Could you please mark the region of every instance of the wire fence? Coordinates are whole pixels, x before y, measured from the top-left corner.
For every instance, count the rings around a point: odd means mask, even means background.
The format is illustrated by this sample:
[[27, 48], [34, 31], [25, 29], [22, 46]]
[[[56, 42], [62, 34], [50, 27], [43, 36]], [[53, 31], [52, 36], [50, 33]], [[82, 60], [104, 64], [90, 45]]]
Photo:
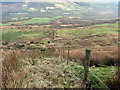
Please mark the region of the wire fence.
[[[87, 77], [89, 83], [91, 83], [92, 80], [90, 79], [90, 75], [89, 74], [90, 74], [99, 81], [100, 84], [103, 85], [104, 88], [106, 88], [107, 90], [110, 90], [110, 88], [106, 85], [106, 83], [104, 83], [104, 81], [103, 81], [97, 75], [95, 75], [95, 73], [89, 68], [89, 73], [88, 73], [88, 77]], [[61, 52], [61, 54], [64, 54], [65, 51], [68, 53], [67, 56], [68, 58], [67, 58], [67, 65], [69, 61], [68, 60], [70, 56], [69, 55], [70, 55], [70, 52], [71, 52], [72, 48], [79, 48], [79, 46], [73, 46], [73, 47], [66, 46], [66, 47], [55, 47], [56, 49], [60, 49]], [[74, 73], [77, 77], [80, 77], [81, 80], [84, 81], [84, 75], [81, 75], [80, 74], [79, 75], [75, 73], [75, 71], [73, 70]], [[80, 64], [83, 64], [83, 62], [79, 60], [79, 62]], [[96, 82], [93, 83], [97, 85], [98, 83]], [[102, 50], [98, 50], [98, 51], [102, 51]], [[83, 68], [83, 72], [85, 72]], [[84, 55], [85, 57], [86, 55]], [[95, 49], [95, 48], [94, 48]], [[84, 49], [83, 49], [84, 50]], [[84, 65], [83, 65], [84, 66]], [[89, 67], [89, 66], [88, 66]], [[87, 88], [87, 87], [86, 87]], [[90, 88], [90, 87], [89, 88]]]
[[[57, 50], [57, 48], [61, 59], [64, 59], [64, 57], [62, 55], [67, 55], [66, 58], [67, 61], [66, 62], [67, 62], [67, 65], [69, 62], [70, 61], [70, 56], [71, 54], [70, 53], [73, 49], [77, 49], [78, 50], [79, 47], [81, 51], [85, 51], [84, 48], [81, 48], [81, 46], [70, 46], [69, 44], [68, 46], [63, 46], [63, 47], [56, 47], [56, 46], [51, 47]], [[104, 83], [104, 81], [103, 81], [98, 76], [94, 74], [94, 72], [89, 68], [89, 72], [93, 77], [96, 78], [105, 88], [110, 90], [109, 87]], [[84, 80], [84, 75], [81, 75], [80, 74], [79, 75], [75, 73], [73, 70], [74, 73], [77, 77], [80, 77], [81, 80], [83, 81]], [[88, 81], [93, 81], [89, 78], [89, 74], [88, 74], [88, 77], [87, 77]], [[83, 62], [79, 60], [79, 64], [83, 65]], [[93, 49], [96, 50], [96, 48], [92, 48], [92, 51]], [[94, 84], [96, 84], [97, 85], [98, 83], [94, 82]], [[99, 50], [96, 51], [103, 51], [99, 49]], [[83, 72], [84, 72], [84, 69], [83, 69]], [[66, 54], [65, 53], [66, 52]], [[84, 53], [84, 54], [86, 54]], [[84, 55], [85, 56], [85, 55]]]
[[[66, 59], [65, 60], [66, 60], [66, 62], [68, 64], [70, 60], [72, 60], [72, 59], [70, 59], [70, 56], [71, 55], [70, 52], [72, 52], [73, 49], [77, 49], [77, 50], [79, 49], [83, 51], [85, 51], [85, 49], [80, 47], [80, 46], [70, 46], [69, 44], [68, 46], [63, 46], [63, 47], [56, 47], [55, 45], [53, 48], [55, 48], [57, 50], [57, 48], [61, 59], [64, 59], [64, 56], [61, 55], [66, 55]], [[101, 85], [103, 85], [105, 89], [106, 88], [106, 89], [110, 90], [109, 87], [106, 85], [106, 83], [104, 83], [104, 81], [103, 81], [97, 75], [95, 75], [95, 73], [89, 68], [89, 73], [87, 79], [88, 79], [88, 82], [93, 81], [90, 79], [90, 75], [89, 74], [90, 74], [99, 81], [99, 83], [101, 83]], [[75, 73], [75, 72], [73, 71], [75, 75], [78, 77], [80, 77], [81, 80], [83, 81], [84, 80], [84, 75], [80, 75], [80, 74], [79, 75]], [[96, 50], [99, 53], [99, 51], [102, 51], [105, 52], [105, 50], [103, 49], [101, 50], [96, 48], [92, 48], [92, 50]], [[83, 65], [83, 62], [79, 60], [79, 64]], [[98, 83], [96, 82], [93, 83], [97, 85]], [[83, 72], [84, 72], [84, 69], [83, 69]], [[109, 50], [110, 51], [110, 50]], [[66, 53], [66, 54], [65, 54]], [[85, 54], [85, 53], [84, 54]], [[85, 55], [84, 56], [85, 56]]]

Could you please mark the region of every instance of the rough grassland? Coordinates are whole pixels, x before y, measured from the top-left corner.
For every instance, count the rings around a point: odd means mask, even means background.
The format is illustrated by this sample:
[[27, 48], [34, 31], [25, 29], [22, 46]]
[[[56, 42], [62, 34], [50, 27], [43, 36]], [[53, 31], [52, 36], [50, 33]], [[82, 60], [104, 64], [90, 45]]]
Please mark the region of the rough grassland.
[[[89, 35], [91, 35], [105, 33], [118, 34], [118, 23], [112, 23], [110, 24], [101, 24], [95, 25], [84, 27], [75, 28], [71, 29], [58, 29], [56, 30], [57, 36], [62, 37], [68, 38], [81, 37]], [[35, 29], [37, 28], [29, 29], [30, 28], [26, 29], [9, 29], [11, 28], [7, 29], [9, 28], [3, 30], [2, 33], [3, 42], [4, 41], [11, 41], [20, 40], [29, 39], [40, 38], [44, 36], [45, 37], [47, 37], [50, 33], [52, 31], [45, 29], [44, 29], [40, 27], [41, 28]]]
[[[21, 55], [19, 51], [4, 51], [3, 55], [7, 56], [6, 57], [3, 62], [3, 69], [5, 70], [3, 76], [3, 88], [4, 86], [4, 82], [7, 88], [13, 87], [11, 88], [80, 88], [84, 86], [82, 86], [83, 76], [83, 66], [79, 63], [73, 62], [69, 60], [69, 62], [67, 65], [66, 59], [60, 58], [61, 57], [47, 56], [43, 56], [38, 53], [31, 51], [22, 52], [22, 54]], [[91, 71], [99, 78], [105, 83], [106, 80], [112, 79], [112, 78], [115, 74], [116, 68], [113, 66], [108, 66], [104, 67], [91, 67], [90, 70]], [[89, 79], [92, 80], [92, 88], [104, 88], [104, 85], [90, 73], [89, 75]], [[7, 72], [5, 68], [9, 68], [7, 70]], [[13, 59], [14, 57], [14, 61], [13, 63]], [[22, 57], [19, 56], [22, 55]], [[4, 75], [8, 74], [7, 75], [7, 76]], [[34, 52], [34, 56], [33, 54]]]
[[62, 29], [57, 31], [58, 35], [64, 37], [80, 37], [88, 35], [101, 34], [105, 33], [118, 34], [118, 21], [117, 23], [113, 23], [103, 24], [94, 25], [85, 27], [80, 27], [72, 29]]

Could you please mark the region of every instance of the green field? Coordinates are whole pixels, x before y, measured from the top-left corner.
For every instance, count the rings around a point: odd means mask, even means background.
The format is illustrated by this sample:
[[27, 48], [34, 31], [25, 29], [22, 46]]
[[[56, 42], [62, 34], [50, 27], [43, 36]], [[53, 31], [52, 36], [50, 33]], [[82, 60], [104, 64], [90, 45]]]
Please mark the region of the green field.
[[[118, 34], [118, 23], [109, 23], [107, 24], [101, 24], [95, 25], [84, 27], [80, 27], [72, 29], [59, 29], [55, 32], [57, 32], [57, 36], [62, 37], [72, 38], [77, 37], [81, 37], [89, 35], [100, 34], [105, 33]], [[3, 41], [13, 41], [20, 40], [29, 39], [40, 38], [49, 36], [50, 31], [51, 32], [50, 30], [46, 30], [39, 28], [39, 30], [33, 31], [34, 29], [31, 30], [31, 29], [7, 29], [2, 31], [2, 37]], [[39, 19], [37, 18], [33, 18], [33, 20]], [[49, 19], [44, 18], [47, 20]], [[41, 20], [40, 18], [39, 20]], [[37, 20], [36, 22], [38, 22]]]
[[57, 31], [58, 35], [64, 37], [80, 37], [88, 35], [101, 34], [109, 33], [114, 34], [118, 34], [118, 21], [117, 23], [113, 23], [101, 24], [94, 25], [85, 27], [80, 27], [72, 29], [61, 29]]
[[[47, 17], [41, 18], [36, 18], [38, 17], [27, 20], [23, 20], [25, 19], [28, 19], [28, 17], [14, 18], [13, 19], [17, 20], [14, 22], [4, 23], [0, 25], [4, 26], [9, 25], [7, 26], [12, 25], [24, 25], [35, 24], [39, 24], [46, 23], [52, 20], [63, 17], [61, 16], [54, 16], [56, 17], [48, 18]], [[20, 20], [22, 21], [19, 21]]]
[[8, 30], [4, 30], [3, 32], [2, 30], [2, 40], [5, 41], [15, 41], [20, 40], [33, 39], [37, 38], [48, 37], [49, 36], [49, 32], [51, 31], [45, 30], [34, 31], [28, 30], [24, 31], [18, 30], [11, 30], [13, 31]]
[[2, 25], [22, 25], [35, 24], [47, 23], [48, 22], [53, 19], [49, 18], [31, 18], [33, 19], [22, 21], [12, 22], [4, 24]]

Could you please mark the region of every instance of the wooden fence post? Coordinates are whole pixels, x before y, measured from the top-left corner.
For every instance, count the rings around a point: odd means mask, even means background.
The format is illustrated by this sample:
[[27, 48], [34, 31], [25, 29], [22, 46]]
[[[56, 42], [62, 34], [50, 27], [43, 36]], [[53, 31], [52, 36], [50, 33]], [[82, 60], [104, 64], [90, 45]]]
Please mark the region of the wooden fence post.
[[84, 77], [83, 82], [86, 83], [87, 83], [88, 79], [87, 80], [88, 76], [89, 68], [90, 61], [91, 49], [86, 49], [86, 53], [84, 63], [83, 61], [84, 69]]
[[68, 64], [70, 56], [70, 46], [68, 46], [68, 53], [67, 60], [67, 64]]
[[62, 62], [62, 57], [63, 53], [62, 55], [62, 50], [60, 50], [60, 59]]
[[63, 47], [62, 58], [62, 60], [65, 56], [64, 57], [65, 51], [65, 47]]

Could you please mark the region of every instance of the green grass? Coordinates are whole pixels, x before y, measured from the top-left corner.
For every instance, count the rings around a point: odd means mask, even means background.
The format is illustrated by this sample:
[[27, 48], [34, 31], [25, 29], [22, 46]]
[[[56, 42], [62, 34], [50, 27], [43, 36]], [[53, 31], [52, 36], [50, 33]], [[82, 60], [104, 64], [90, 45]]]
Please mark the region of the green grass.
[[2, 40], [5, 41], [11, 41], [18, 40], [22, 34], [20, 31], [16, 30], [12, 31], [2, 31]]
[[50, 18], [31, 18], [33, 19], [23, 21], [19, 21], [12, 24], [19, 25], [21, 25], [34, 24], [46, 23], [50, 21], [51, 20], [53, 19]]
[[[116, 67], [112, 66], [110, 68], [109, 66], [106, 66], [106, 67], [96, 67], [96, 68], [93, 68], [91, 66], [90, 71], [91, 71], [89, 74], [90, 76], [89, 77], [90, 79], [94, 81], [92, 83], [94, 84], [92, 86], [93, 88], [104, 88], [105, 86], [103, 85], [106, 84], [105, 82], [108, 80], [112, 80], [113, 76], [115, 76]], [[98, 79], [94, 77], [93, 74], [97, 76], [103, 83], [100, 82]], [[91, 72], [92, 72], [92, 73]], [[93, 74], [92, 73], [93, 73]], [[103, 83], [104, 83], [104, 84]]]
[[58, 35], [62, 37], [82, 37], [88, 35], [100, 34], [105, 33], [117, 34], [118, 32], [118, 21], [117, 23], [113, 23], [101, 24], [94, 25], [86, 27], [80, 27], [72, 29], [61, 29], [57, 31]]
[[51, 17], [54, 19], [61, 18], [63, 16], [53, 16], [55, 17]]
[[71, 30], [67, 29], [62, 29], [57, 31], [57, 34], [58, 32], [59, 36], [66, 37], [72, 37], [70, 38], [75, 37], [79, 37], [93, 34], [94, 32], [91, 30], [87, 30], [86, 28], [86, 30], [82, 28], [76, 28], [74, 29], [69, 29]]
[[33, 19], [23, 21], [11, 22], [3, 24], [1, 24], [2, 26], [13, 25], [11, 24], [16, 25], [22, 25], [35, 24], [47, 23], [48, 22], [53, 19], [51, 18], [31, 18]]
[[13, 31], [8, 30], [4, 30], [3, 32], [2, 30], [2, 40], [5, 41], [13, 41], [22, 40], [33, 39], [37, 38], [48, 37], [49, 36], [49, 32], [51, 31], [45, 30], [33, 31], [29, 30], [25, 31], [17, 30], [11, 30]]
[[[6, 26], [14, 24], [15, 25], [23, 25], [34, 24], [38, 24], [45, 23], [50, 22], [48, 21], [55, 19], [63, 17], [61, 16], [54, 16], [56, 17], [49, 18], [45, 17], [47, 18], [42, 18], [36, 17], [28, 20], [24, 20], [22, 19], [28, 19], [28, 17], [26, 17], [16, 18], [17, 21], [16, 22], [12, 22], [0, 24], [0, 26]], [[22, 20], [24, 21], [18, 21], [21, 20]]]
[[[102, 24], [94, 25], [86, 27], [80, 27], [72, 29], [60, 29], [55, 32], [57, 32], [57, 36], [71, 38], [78, 37], [82, 37], [90, 35], [100, 34], [105, 33], [117, 34], [118, 32], [118, 23], [110, 23], [108, 24]], [[3, 41], [13, 41], [18, 40], [31, 39], [38, 38], [46, 36], [49, 36], [47, 35], [51, 32], [50, 31], [42, 29], [42, 30], [41, 32], [41, 28], [39, 28], [40, 30], [34, 31], [33, 32], [34, 28], [31, 30], [25, 29], [24, 31], [21, 29], [22, 30], [18, 29], [19, 30], [14, 29], [10, 29], [4, 30], [2, 31]], [[37, 22], [36, 23], [40, 21], [41, 22], [45, 20], [47, 21], [50, 19], [48, 18], [33, 18], [32, 20], [26, 21], [23, 23], [22, 24], [28, 23], [32, 23], [32, 21], [36, 21], [33, 23]], [[56, 18], [55, 16], [54, 18]], [[22, 31], [24, 32], [21, 32]]]
[[28, 17], [22, 17], [18, 18], [12, 18], [12, 20], [21, 20], [28, 19]]
[[[112, 79], [115, 74], [116, 70], [116, 67], [112, 66], [107, 66], [105, 67], [90, 67], [89, 71], [91, 71], [89, 73], [88, 80], [91, 80], [92, 82], [92, 88], [105, 88], [104, 84], [105, 84], [105, 81], [110, 80]], [[80, 65], [76, 63], [72, 62], [70, 62], [68, 67], [66, 68], [72, 70], [72, 76], [73, 74], [75, 78], [80, 78], [80, 80], [83, 80], [84, 71], [83, 66]], [[95, 77], [93, 76], [96, 75], [103, 83], [102, 83]]]
[[0, 24], [0, 26], [8, 26], [12, 24], [10, 23], [2, 23], [4, 24]]
[[110, 23], [104, 24], [92, 25], [96, 27], [91, 28], [91, 30], [95, 31], [97, 34], [102, 33], [108, 33], [117, 34], [118, 32], [118, 22], [116, 23]]

